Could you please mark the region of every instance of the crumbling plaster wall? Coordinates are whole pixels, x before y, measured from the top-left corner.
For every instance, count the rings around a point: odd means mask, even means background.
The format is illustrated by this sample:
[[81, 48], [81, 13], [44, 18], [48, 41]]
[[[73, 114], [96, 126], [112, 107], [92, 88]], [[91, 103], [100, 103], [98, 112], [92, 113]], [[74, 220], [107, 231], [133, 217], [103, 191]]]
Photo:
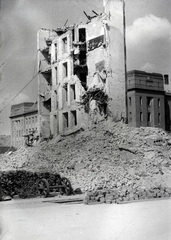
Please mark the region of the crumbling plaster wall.
[[[48, 138], [50, 135], [50, 109], [49, 109], [45, 106], [45, 102], [49, 97], [49, 102], [51, 102], [51, 92], [52, 88], [51, 69], [50, 59], [51, 49], [51, 45], [49, 42], [48, 45], [46, 40], [52, 40], [57, 36], [56, 32], [52, 31], [48, 29], [40, 29], [38, 32], [37, 37], [37, 41], [38, 61], [38, 73], [39, 71], [38, 78], [38, 123], [39, 129], [38, 127], [38, 132], [41, 138]], [[46, 70], [50, 70], [48, 74], [43, 74], [41, 73], [48, 71]], [[47, 79], [47, 77], [49, 73], [49, 77]], [[48, 61], [46, 60], [49, 59]]]
[[[90, 85], [92, 81], [94, 73], [98, 71], [97, 67], [100, 62], [104, 61], [104, 68], [106, 71], [107, 75], [105, 87], [105, 90], [108, 95], [110, 99], [108, 106], [111, 113], [115, 120], [119, 120], [126, 115], [125, 110], [125, 68], [124, 39], [124, 35], [123, 12], [123, 3], [120, 1], [112, 1], [108, 0], [110, 1], [106, 1], [105, 8], [105, 14], [96, 18], [92, 19], [90, 23], [88, 23], [87, 28], [87, 38], [89, 46], [93, 41], [99, 41], [99, 44], [100, 45], [96, 45], [96, 48], [91, 50], [88, 49], [87, 59], [88, 71], [88, 85]], [[105, 38], [97, 38], [103, 35]], [[104, 43], [100, 43], [101, 39]]]
[[[51, 52], [52, 79], [52, 109], [50, 119], [50, 126], [53, 136], [69, 132], [75, 129], [80, 127], [81, 121], [81, 115], [82, 111], [80, 110], [82, 107], [80, 104], [80, 96], [82, 93], [83, 89], [80, 82], [78, 78], [74, 73], [73, 43], [72, 41], [73, 37], [72, 34], [74, 33], [69, 29], [67, 32], [57, 37], [53, 42]], [[57, 43], [57, 60], [53, 62], [55, 51], [55, 43]], [[64, 119], [64, 114], [67, 114], [68, 121], [67, 128]], [[72, 90], [71, 88], [73, 84], [75, 87], [75, 93], [73, 98]], [[66, 39], [67, 45], [64, 52], [64, 39]], [[74, 121], [72, 112], [76, 113], [76, 119], [74, 123]], [[64, 67], [64, 63], [67, 65], [67, 71]]]

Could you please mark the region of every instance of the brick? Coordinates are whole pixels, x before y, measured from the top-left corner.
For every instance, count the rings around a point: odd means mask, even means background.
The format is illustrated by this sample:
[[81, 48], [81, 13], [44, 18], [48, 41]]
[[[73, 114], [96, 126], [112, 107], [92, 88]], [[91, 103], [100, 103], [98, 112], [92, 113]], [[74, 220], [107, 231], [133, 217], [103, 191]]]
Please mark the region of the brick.
[[136, 199], [133, 197], [129, 197], [129, 201], [134, 201]]
[[93, 200], [94, 202], [95, 198], [94, 196], [90, 196], [90, 200]]
[[106, 199], [106, 204], [111, 204], [112, 202], [112, 200], [108, 199], [107, 201]]
[[156, 194], [157, 198], [161, 198], [162, 196], [162, 194], [160, 192]]
[[138, 195], [134, 195], [134, 199], [137, 200], [139, 199]]
[[165, 197], [169, 197], [170, 196], [169, 193], [166, 192], [162, 195]]
[[103, 197], [101, 197], [100, 200], [101, 203], [104, 203], [105, 202], [105, 198]]

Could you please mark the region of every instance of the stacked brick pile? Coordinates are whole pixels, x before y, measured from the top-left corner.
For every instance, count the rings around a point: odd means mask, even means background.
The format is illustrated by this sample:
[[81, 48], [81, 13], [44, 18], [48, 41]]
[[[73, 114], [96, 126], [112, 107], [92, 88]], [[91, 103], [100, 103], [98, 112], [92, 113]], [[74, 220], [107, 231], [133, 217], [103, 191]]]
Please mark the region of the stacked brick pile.
[[38, 184], [40, 180], [44, 178], [48, 181], [51, 186], [55, 184], [54, 181], [60, 177], [58, 174], [53, 174], [46, 172], [42, 173], [38, 172], [33, 172], [21, 170], [19, 171], [12, 171], [2, 172], [0, 175], [0, 181], [3, 192], [4, 195], [8, 195], [12, 197], [15, 195], [17, 195], [22, 198], [28, 198], [26, 197], [41, 195], [38, 191]]
[[110, 121], [104, 121], [78, 133], [65, 137], [58, 137], [48, 142], [44, 142], [37, 146], [28, 148], [21, 148], [17, 151], [11, 154], [7, 154], [1, 155], [0, 164], [0, 171], [15, 170], [23, 170], [35, 172], [41, 172], [58, 173], [62, 176], [67, 177], [71, 182], [73, 188], [80, 188], [82, 192], [87, 192], [97, 190], [110, 189], [114, 190], [125, 187], [132, 189], [156, 189], [160, 187], [165, 188], [171, 188], [171, 136], [163, 130], [155, 128], [131, 128], [121, 122], [117, 123]]
[[160, 187], [157, 187], [149, 189], [138, 189], [126, 187], [110, 190], [98, 190], [90, 192], [87, 192], [86, 197], [85, 195], [84, 203], [87, 204], [106, 203], [106, 204], [117, 203], [117, 204], [136, 200], [149, 199], [156, 198], [171, 197], [171, 188], [159, 186]]

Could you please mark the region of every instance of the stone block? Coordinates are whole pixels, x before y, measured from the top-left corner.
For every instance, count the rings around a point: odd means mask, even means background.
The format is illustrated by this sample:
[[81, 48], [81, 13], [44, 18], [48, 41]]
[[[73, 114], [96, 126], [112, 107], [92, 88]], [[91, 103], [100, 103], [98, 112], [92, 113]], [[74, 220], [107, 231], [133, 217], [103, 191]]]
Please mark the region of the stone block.
[[111, 204], [112, 202], [112, 200], [111, 199], [107, 199], [106, 202], [106, 204]]
[[103, 197], [101, 197], [100, 200], [101, 203], [105, 203], [105, 198]]
[[158, 194], [157, 192], [157, 198], [161, 198], [162, 196], [163, 195], [159, 192]]

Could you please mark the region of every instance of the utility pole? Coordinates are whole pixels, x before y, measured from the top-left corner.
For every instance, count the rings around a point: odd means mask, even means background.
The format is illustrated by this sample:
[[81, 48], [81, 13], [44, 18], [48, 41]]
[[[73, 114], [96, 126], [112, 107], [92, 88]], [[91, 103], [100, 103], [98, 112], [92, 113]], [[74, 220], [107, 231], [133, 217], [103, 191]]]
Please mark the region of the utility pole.
[[125, 106], [126, 110], [125, 108], [126, 112], [126, 122], [128, 122], [128, 107], [127, 92], [127, 61], [126, 46], [126, 24], [125, 9], [125, 0], [123, 0], [123, 25], [124, 33], [123, 31], [124, 39], [124, 56], [125, 72]]

